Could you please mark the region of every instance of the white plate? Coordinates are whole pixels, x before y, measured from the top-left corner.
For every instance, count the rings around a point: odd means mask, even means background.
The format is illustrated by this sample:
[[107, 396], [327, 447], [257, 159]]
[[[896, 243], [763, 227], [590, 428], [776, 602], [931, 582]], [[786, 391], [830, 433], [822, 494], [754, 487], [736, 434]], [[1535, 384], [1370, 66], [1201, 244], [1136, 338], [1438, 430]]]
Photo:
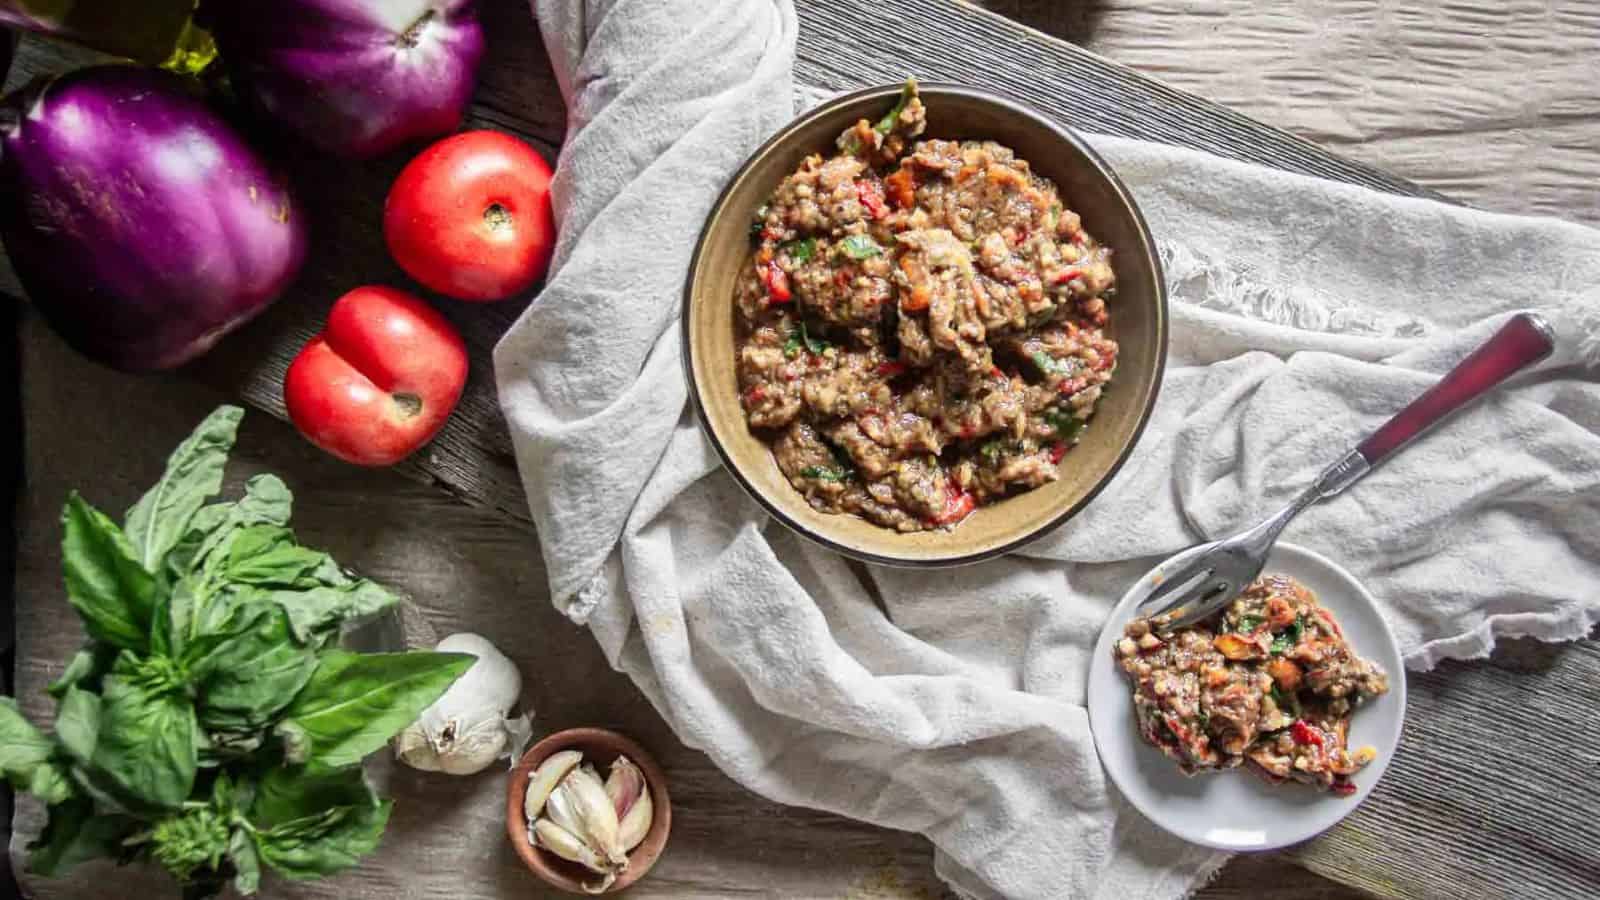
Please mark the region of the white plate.
[[1269, 850], [1305, 840], [1334, 825], [1363, 801], [1386, 770], [1398, 743], [1405, 711], [1405, 675], [1397, 642], [1368, 592], [1344, 569], [1315, 552], [1280, 542], [1273, 550], [1263, 572], [1286, 574], [1308, 587], [1336, 618], [1356, 654], [1378, 663], [1389, 676], [1390, 691], [1357, 707], [1351, 722], [1349, 746], [1373, 745], [1379, 757], [1352, 778], [1358, 790], [1352, 795], [1340, 796], [1295, 783], [1273, 785], [1244, 768], [1186, 777], [1169, 758], [1140, 738], [1133, 709], [1131, 684], [1115, 663], [1113, 647], [1133, 613], [1134, 600], [1163, 567], [1173, 568], [1182, 557], [1158, 566], [1136, 583], [1115, 607], [1098, 640], [1090, 670], [1088, 686], [1090, 720], [1101, 762], [1118, 788], [1137, 809], [1156, 824], [1187, 841], [1232, 852]]

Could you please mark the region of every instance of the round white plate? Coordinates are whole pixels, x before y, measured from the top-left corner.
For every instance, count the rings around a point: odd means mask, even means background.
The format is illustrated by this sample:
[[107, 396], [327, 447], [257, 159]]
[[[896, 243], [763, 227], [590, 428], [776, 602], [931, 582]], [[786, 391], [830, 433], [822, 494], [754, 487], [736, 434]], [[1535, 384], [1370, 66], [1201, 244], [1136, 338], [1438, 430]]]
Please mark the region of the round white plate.
[[1386, 769], [1398, 744], [1405, 711], [1405, 675], [1397, 642], [1370, 595], [1348, 572], [1318, 553], [1280, 542], [1269, 556], [1264, 572], [1286, 574], [1308, 587], [1337, 620], [1356, 654], [1378, 663], [1389, 676], [1390, 691], [1357, 707], [1351, 721], [1349, 746], [1374, 745], [1378, 758], [1353, 777], [1357, 792], [1343, 797], [1294, 783], [1272, 785], [1244, 767], [1186, 777], [1173, 762], [1139, 736], [1133, 709], [1131, 684], [1114, 662], [1113, 647], [1133, 613], [1133, 603], [1162, 568], [1175, 569], [1182, 556], [1156, 567], [1131, 588], [1114, 609], [1097, 642], [1089, 674], [1088, 695], [1091, 725], [1101, 761], [1116, 786], [1139, 811], [1162, 828], [1192, 843], [1230, 851], [1270, 850], [1305, 840], [1337, 823], [1365, 799]]

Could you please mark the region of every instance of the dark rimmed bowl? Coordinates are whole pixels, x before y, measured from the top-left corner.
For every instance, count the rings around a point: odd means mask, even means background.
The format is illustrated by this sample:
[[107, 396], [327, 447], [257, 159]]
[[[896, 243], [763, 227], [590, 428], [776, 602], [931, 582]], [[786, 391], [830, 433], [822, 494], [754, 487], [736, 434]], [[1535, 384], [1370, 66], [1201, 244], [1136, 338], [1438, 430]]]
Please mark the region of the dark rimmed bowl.
[[555, 753], [569, 749], [581, 752], [586, 763], [591, 763], [603, 774], [618, 756], [626, 755], [641, 769], [653, 804], [653, 819], [644, 839], [628, 855], [629, 866], [603, 894], [616, 893], [637, 882], [652, 868], [664, 849], [671, 827], [671, 806], [664, 772], [654, 758], [633, 740], [617, 732], [598, 728], [574, 728], [555, 733], [541, 740], [526, 752], [513, 770], [508, 786], [506, 821], [508, 837], [525, 865], [542, 880], [555, 887], [574, 894], [590, 894], [583, 886], [600, 878], [581, 865], [560, 858], [532, 844], [528, 836], [523, 802], [531, 775], [543, 761]]
[[749, 430], [737, 391], [734, 296], [736, 278], [749, 250], [749, 222], [781, 180], [810, 153], [832, 153], [835, 136], [858, 119], [876, 120], [892, 105], [901, 85], [877, 86], [830, 101], [795, 120], [755, 152], [726, 187], [708, 217], [690, 266], [683, 306], [683, 355], [692, 398], [705, 433], [737, 481], [775, 517], [802, 535], [836, 551], [869, 562], [906, 566], [939, 566], [971, 563], [1010, 551], [1063, 524], [1089, 502], [1115, 474], [1136, 445], [1156, 398], [1165, 365], [1168, 325], [1165, 285], [1154, 242], [1130, 193], [1103, 160], [1072, 132], [1019, 104], [973, 88], [936, 83], [919, 85], [929, 122], [924, 137], [993, 140], [1009, 147], [1060, 188], [1064, 204], [1081, 215], [1084, 228], [1112, 250], [1119, 285], [1108, 333], [1121, 344], [1116, 373], [1080, 443], [1062, 463], [1060, 480], [979, 509], [953, 530], [901, 534], [853, 516], [822, 513], [810, 507], [779, 470], [770, 448]]

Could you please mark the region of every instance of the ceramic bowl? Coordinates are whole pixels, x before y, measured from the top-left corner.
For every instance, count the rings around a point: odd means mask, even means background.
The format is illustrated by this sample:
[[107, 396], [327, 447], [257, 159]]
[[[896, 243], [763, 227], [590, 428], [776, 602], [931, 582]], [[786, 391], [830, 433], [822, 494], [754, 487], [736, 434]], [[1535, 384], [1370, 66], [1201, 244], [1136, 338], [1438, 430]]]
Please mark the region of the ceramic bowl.
[[860, 118], [876, 119], [892, 105], [901, 85], [878, 86], [830, 101], [798, 118], [754, 153], [723, 191], [704, 226], [687, 278], [683, 312], [683, 355], [692, 399], [706, 434], [735, 478], [773, 516], [802, 535], [839, 552], [865, 561], [904, 566], [932, 566], [970, 563], [1012, 550], [1063, 524], [1090, 501], [1113, 476], [1134, 448], [1155, 401], [1166, 358], [1168, 321], [1165, 285], [1154, 243], [1133, 198], [1109, 167], [1073, 132], [1014, 102], [971, 88], [934, 83], [919, 86], [928, 115], [925, 138], [992, 139], [1013, 148], [1038, 174], [1055, 181], [1067, 206], [1080, 214], [1085, 228], [1112, 249], [1119, 283], [1108, 334], [1121, 344], [1115, 377], [1080, 443], [1067, 458], [1058, 481], [979, 509], [954, 529], [901, 534], [853, 516], [815, 511], [784, 477], [767, 446], [748, 427], [737, 392], [734, 296], [736, 278], [749, 251], [749, 226], [757, 210], [784, 177], [810, 153], [831, 153], [836, 135]]
[[598, 728], [574, 728], [555, 733], [538, 742], [524, 754], [512, 773], [508, 787], [506, 820], [507, 834], [518, 855], [531, 871], [548, 884], [573, 894], [590, 894], [582, 886], [597, 882], [600, 877], [578, 864], [562, 859], [530, 842], [524, 808], [524, 798], [531, 775], [546, 758], [560, 751], [576, 750], [582, 753], [586, 764], [593, 765], [603, 777], [618, 755], [627, 755], [642, 770], [653, 804], [652, 823], [641, 843], [628, 853], [629, 866], [604, 893], [616, 893], [635, 883], [649, 871], [662, 853], [671, 829], [671, 808], [665, 774], [657, 762], [640, 745], [620, 733]]

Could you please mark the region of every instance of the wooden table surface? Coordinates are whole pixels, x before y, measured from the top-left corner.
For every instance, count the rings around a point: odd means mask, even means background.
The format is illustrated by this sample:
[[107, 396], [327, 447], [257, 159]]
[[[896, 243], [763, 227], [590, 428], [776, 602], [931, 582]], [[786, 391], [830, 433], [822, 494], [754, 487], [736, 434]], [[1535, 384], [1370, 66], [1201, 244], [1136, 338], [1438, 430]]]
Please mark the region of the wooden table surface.
[[[1075, 109], [1087, 126], [1166, 139], [1394, 190], [1413, 190], [1406, 179], [1486, 208], [1600, 221], [1600, 101], [1593, 90], [1600, 47], [1600, 10], [1583, 2], [1226, 0], [988, 1], [1008, 22], [952, 1], [802, 2], [801, 79], [833, 88], [930, 68], [943, 49], [948, 67], [995, 65], [998, 85], [1051, 110], [1085, 90], [1081, 79], [1108, 77], [1129, 108]], [[642, 896], [943, 897], [925, 839], [767, 802], [742, 790], [678, 741], [624, 678], [609, 670], [588, 636], [554, 612], [501, 430], [457, 430], [401, 472], [360, 471], [322, 456], [268, 414], [248, 417], [234, 479], [270, 468], [297, 490], [296, 522], [303, 539], [373, 576], [407, 589], [437, 631], [476, 630], [492, 636], [521, 666], [540, 732], [581, 724], [608, 724], [636, 734], [670, 770], [676, 807], [673, 841], [659, 868], [632, 893]], [[1340, 828], [1287, 852], [1235, 860], [1200, 897], [1577, 896], [1600, 894], [1600, 832], [1586, 813], [1598, 797], [1591, 782], [1568, 783], [1551, 747], [1571, 747], [1588, 773], [1600, 727], [1600, 649], [1586, 642], [1566, 647], [1506, 646], [1491, 660], [1412, 679], [1409, 726], [1393, 769], [1368, 803]], [[37, 687], [56, 673], [78, 636], [43, 629], [45, 605], [61, 603], [55, 511], [69, 486], [113, 510], [133, 500], [175, 441], [215, 403], [234, 396], [281, 415], [276, 387], [286, 348], [297, 347], [338, 292], [364, 280], [402, 283], [373, 228], [383, 189], [404, 158], [385, 160], [356, 176], [322, 159], [295, 157], [296, 177], [324, 188], [308, 199], [323, 232], [307, 276], [288, 299], [202, 364], [180, 375], [130, 379], [79, 361], [25, 311], [20, 321], [26, 478], [18, 527], [19, 694], [30, 712], [44, 714]], [[395, 772], [389, 788], [399, 799], [396, 823], [378, 854], [348, 877], [271, 896], [541, 896], [499, 839], [496, 777], [458, 781]], [[553, 157], [564, 116], [524, 3], [485, 0], [492, 46], [471, 123], [519, 132]], [[1398, 175], [1350, 164], [1246, 125], [1012, 23], [1040, 29]], [[520, 305], [446, 307], [480, 360]], [[426, 836], [435, 828], [483, 834], [481, 860], [433, 860]], [[29, 40], [10, 81], [80, 63], [83, 55]], [[459, 421], [496, 420], [487, 367], [479, 364]], [[883, 20], [904, 20], [908, 46], [881, 48]], [[85, 881], [35, 884], [40, 896], [84, 896]], [[1521, 764], [1511, 771], [1487, 763], [1508, 750]], [[0, 292], [17, 293], [8, 272], [0, 272]], [[18, 824], [33, 825], [36, 809], [25, 806]]]

